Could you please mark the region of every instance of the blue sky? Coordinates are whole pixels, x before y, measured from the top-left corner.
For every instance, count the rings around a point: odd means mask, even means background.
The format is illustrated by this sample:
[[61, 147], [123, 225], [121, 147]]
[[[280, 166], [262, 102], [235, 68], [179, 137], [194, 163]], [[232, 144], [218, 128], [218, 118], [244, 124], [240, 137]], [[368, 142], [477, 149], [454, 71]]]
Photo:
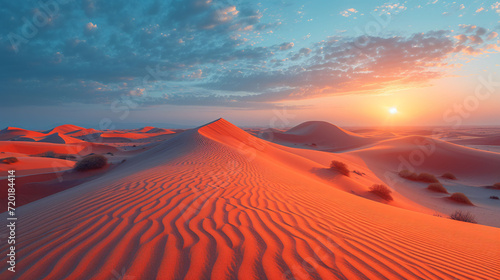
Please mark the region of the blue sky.
[[[379, 95], [405, 95], [410, 100], [424, 96], [450, 77], [456, 77], [458, 82], [473, 86], [479, 75], [492, 75], [498, 78], [500, 17], [500, 1], [409, 1], [395, 2], [373, 1], [236, 1], [226, 0], [144, 1], [130, 2], [87, 0], [46, 0], [42, 1], [5, 1], [0, 8], [0, 58], [2, 62], [0, 88], [2, 95], [0, 125], [43, 129], [49, 126], [66, 122], [98, 128], [103, 119], [110, 119], [117, 127], [152, 123], [188, 125], [200, 124], [221, 116], [243, 125], [268, 125], [275, 109], [285, 106], [297, 116], [292, 123], [308, 118], [325, 119], [336, 123], [350, 125], [359, 124], [357, 117], [324, 114], [316, 116], [312, 113], [328, 104], [334, 107], [352, 103], [362, 96], [359, 108], [349, 105], [350, 110], [364, 110]], [[468, 119], [469, 124], [495, 124], [493, 119], [482, 115]], [[442, 124], [440, 113], [445, 107], [436, 109], [435, 117], [420, 124]], [[458, 92], [454, 95], [442, 94], [451, 103], [467, 94]], [[367, 121], [366, 125], [376, 125], [377, 121]], [[483, 111], [490, 112], [491, 108], [486, 106]]]

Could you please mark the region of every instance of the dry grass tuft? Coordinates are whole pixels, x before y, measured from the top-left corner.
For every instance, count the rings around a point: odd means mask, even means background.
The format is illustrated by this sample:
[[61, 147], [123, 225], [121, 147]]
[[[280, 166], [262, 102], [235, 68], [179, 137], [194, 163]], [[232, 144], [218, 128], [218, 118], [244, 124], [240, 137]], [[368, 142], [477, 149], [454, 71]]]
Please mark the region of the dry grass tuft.
[[453, 174], [449, 172], [445, 173], [440, 177], [447, 179], [453, 180], [457, 180], [456, 176]]
[[388, 201], [393, 201], [393, 199], [391, 195], [392, 191], [386, 186], [382, 184], [375, 184], [371, 187], [370, 188], [370, 192], [371, 192]]
[[331, 170], [337, 171], [343, 175], [346, 176], [350, 177], [350, 172], [346, 164], [342, 162], [334, 160], [334, 161], [331, 162], [330, 167]]
[[449, 198], [454, 201], [456, 202], [465, 204], [470, 205], [474, 205], [467, 197], [465, 194], [457, 192], [458, 193], [453, 193]]
[[456, 211], [450, 215], [450, 219], [466, 222], [473, 223], [477, 223], [477, 222], [474, 216], [469, 212], [465, 211], [458, 210]]
[[413, 181], [431, 183], [439, 183], [438, 179], [433, 175], [428, 173], [422, 173], [418, 174], [410, 171], [408, 170], [403, 170], [399, 172], [399, 176], [406, 179]]
[[426, 188], [429, 189], [431, 191], [442, 193], [448, 193], [447, 189], [440, 183], [432, 183]]
[[74, 169], [74, 170], [79, 171], [84, 171], [102, 168], [103, 167], [107, 165], [107, 159], [105, 156], [101, 155], [89, 155], [76, 163]]

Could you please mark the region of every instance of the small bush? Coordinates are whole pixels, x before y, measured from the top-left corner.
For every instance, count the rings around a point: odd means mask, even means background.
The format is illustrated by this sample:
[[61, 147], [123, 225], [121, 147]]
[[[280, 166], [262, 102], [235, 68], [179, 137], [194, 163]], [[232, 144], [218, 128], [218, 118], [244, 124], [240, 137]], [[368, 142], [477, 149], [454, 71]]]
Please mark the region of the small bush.
[[406, 179], [410, 180], [415, 181], [430, 183], [439, 183], [439, 182], [435, 176], [431, 174], [427, 173], [422, 173], [418, 174], [410, 171], [408, 170], [403, 170], [399, 172], [399, 176]]
[[444, 193], [448, 193], [448, 192], [444, 186], [440, 183], [432, 183], [428, 185], [427, 189], [428, 189], [435, 192]]
[[420, 173], [418, 176], [418, 181], [429, 183], [439, 183], [439, 182], [435, 176], [431, 174], [427, 173]]
[[91, 156], [87, 156], [81, 160], [76, 163], [74, 169], [77, 171], [84, 171], [102, 168], [103, 167], [107, 165], [107, 159], [105, 156], [101, 155], [89, 155]]
[[417, 181], [418, 177], [418, 174], [415, 173], [408, 170], [403, 170], [399, 172], [399, 176], [406, 179], [414, 181]]
[[450, 197], [451, 200], [461, 203], [469, 205], [473, 205], [473, 203], [469, 200], [465, 194], [457, 192], [458, 193], [453, 193]]
[[488, 198], [492, 199], [499, 200], [499, 197], [497, 196], [491, 196]]
[[457, 180], [456, 176], [454, 174], [447, 172], [448, 173], [444, 173], [441, 177], [447, 179], [453, 180]]
[[331, 162], [330, 169], [338, 172], [345, 176], [350, 176], [350, 172], [346, 164], [342, 162], [333, 160], [335, 161], [333, 161]]
[[458, 210], [456, 211], [450, 215], [450, 219], [466, 222], [473, 223], [477, 223], [474, 216], [469, 212], [465, 211]]
[[5, 164], [9, 164], [18, 162], [18, 159], [15, 157], [8, 157], [0, 159], [0, 162]]
[[393, 199], [391, 195], [392, 191], [386, 186], [382, 184], [375, 184], [371, 187], [370, 188], [370, 192], [371, 192], [388, 201], [392, 201]]

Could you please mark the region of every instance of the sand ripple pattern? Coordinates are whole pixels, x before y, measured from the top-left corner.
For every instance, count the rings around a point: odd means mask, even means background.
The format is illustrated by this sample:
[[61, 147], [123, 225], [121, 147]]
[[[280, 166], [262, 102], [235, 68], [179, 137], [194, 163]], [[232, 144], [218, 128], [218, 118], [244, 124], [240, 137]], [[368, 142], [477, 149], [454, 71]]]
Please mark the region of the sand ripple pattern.
[[[191, 153], [158, 162], [137, 172], [122, 172], [119, 176], [111, 173], [109, 179], [86, 184], [20, 208], [19, 217], [17, 253], [18, 262], [16, 274], [6, 271], [5, 242], [1, 244], [1, 279], [249, 279], [493, 279], [500, 275], [499, 230], [476, 225], [474, 231], [467, 231], [470, 225], [411, 212], [366, 200], [334, 189], [282, 165], [257, 158], [251, 160], [237, 149], [199, 135], [191, 140]], [[173, 153], [173, 149], [166, 149], [164, 153]]]

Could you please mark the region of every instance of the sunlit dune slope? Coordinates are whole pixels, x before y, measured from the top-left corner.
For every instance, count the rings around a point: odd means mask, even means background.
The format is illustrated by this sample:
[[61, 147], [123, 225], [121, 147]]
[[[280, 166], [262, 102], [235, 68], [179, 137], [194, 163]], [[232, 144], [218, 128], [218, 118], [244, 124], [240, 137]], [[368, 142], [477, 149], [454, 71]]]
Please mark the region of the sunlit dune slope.
[[[450, 220], [417, 213], [375, 202], [341, 191], [319, 180], [300, 168], [310, 165], [309, 161], [250, 135], [222, 119], [185, 132], [126, 162], [98, 179], [20, 207], [17, 215], [21, 218], [17, 231], [18, 264], [16, 275], [5, 270], [6, 244], [1, 244], [1, 279], [112, 279], [118, 274], [124, 278], [145, 279], [453, 279], [493, 279], [500, 274], [500, 229]], [[6, 228], [2, 228], [0, 234], [6, 233]], [[0, 218], [5, 220], [6, 212]]]

